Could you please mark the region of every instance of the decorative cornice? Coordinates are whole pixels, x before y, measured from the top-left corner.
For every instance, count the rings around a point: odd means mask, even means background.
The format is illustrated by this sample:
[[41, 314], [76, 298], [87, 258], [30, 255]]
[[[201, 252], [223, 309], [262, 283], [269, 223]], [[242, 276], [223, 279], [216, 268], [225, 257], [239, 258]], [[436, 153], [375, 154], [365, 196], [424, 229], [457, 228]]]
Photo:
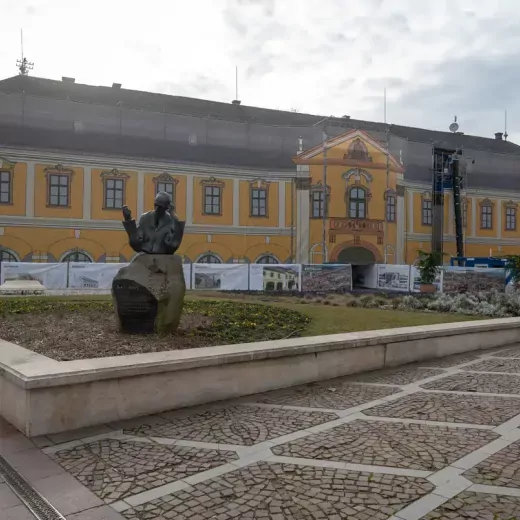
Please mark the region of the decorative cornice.
[[73, 170], [69, 168], [65, 168], [62, 164], [57, 164], [54, 166], [48, 166], [44, 168], [44, 171], [46, 176], [52, 174], [64, 175], [68, 175], [70, 176], [74, 175], [74, 171]]
[[106, 179], [108, 178], [112, 179], [115, 178], [127, 180], [130, 178], [130, 175], [116, 168], [111, 169], [113, 170], [107, 171], [103, 171], [100, 175], [102, 179]]
[[510, 200], [504, 203], [504, 207], [508, 208], [517, 209], [518, 207], [518, 203], [512, 200]]
[[[36, 228], [41, 227], [48, 228], [99, 230], [111, 230], [121, 232], [122, 228], [120, 220], [89, 220], [61, 218], [49, 218], [9, 216], [0, 215], [0, 227], [27, 227]], [[273, 226], [228, 226], [195, 224], [185, 226], [185, 234], [212, 234], [273, 236], [277, 235], [290, 236], [292, 231], [290, 227], [281, 228]]]
[[203, 186], [214, 186], [222, 188], [226, 185], [225, 184], [224, 182], [212, 176], [207, 179], [200, 180], [200, 184]]
[[[310, 186], [310, 190], [313, 191], [324, 191], [324, 186], [321, 180], [318, 180], [316, 184], [311, 184]], [[326, 190], [328, 195], [329, 194], [331, 193], [331, 186], [327, 184]]]
[[353, 168], [342, 174], [342, 178], [346, 181], [348, 182], [351, 177], [355, 176], [358, 181], [360, 177], [362, 177], [370, 184], [373, 180], [373, 176], [368, 172], [363, 169], [357, 168]]
[[478, 202], [481, 207], [492, 207], [492, 209], [495, 205], [495, 202], [488, 198], [486, 198]]
[[270, 182], [265, 180], [261, 178], [255, 178], [257, 179], [250, 180], [249, 183], [251, 188], [261, 189], [265, 189], [268, 190], [269, 188]]
[[432, 192], [430, 191], [425, 191], [421, 193], [421, 199], [425, 199], [428, 200], [432, 199]]
[[175, 185], [177, 185], [179, 181], [179, 180], [174, 177], [171, 175], [165, 172], [164, 172], [159, 175], [154, 177], [153, 180], [154, 183], [160, 183], [158, 182], [167, 183], [171, 183]]
[[0, 169], [5, 171], [6, 170], [13, 170], [16, 164], [16, 163], [10, 161], [5, 158], [0, 156]]

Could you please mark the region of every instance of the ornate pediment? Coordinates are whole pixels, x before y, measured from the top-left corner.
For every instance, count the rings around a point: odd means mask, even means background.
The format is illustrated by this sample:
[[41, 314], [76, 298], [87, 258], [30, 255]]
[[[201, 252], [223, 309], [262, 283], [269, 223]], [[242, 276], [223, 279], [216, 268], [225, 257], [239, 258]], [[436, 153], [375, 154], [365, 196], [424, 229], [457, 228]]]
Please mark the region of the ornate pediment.
[[352, 168], [343, 174], [342, 177], [348, 182], [352, 176], [353, 177], [354, 177], [356, 181], [360, 181], [361, 177], [365, 179], [367, 183], [371, 183], [373, 180], [373, 176], [368, 172], [362, 169], [358, 168]]
[[126, 180], [130, 178], [130, 175], [127, 173], [114, 168], [114, 169], [108, 171], [104, 171], [100, 174], [102, 179], [111, 178], [111, 179], [115, 178], [122, 179]]
[[359, 137], [356, 137], [351, 143], [348, 148], [348, 152], [344, 155], [344, 159], [354, 160], [359, 161], [368, 162], [372, 162], [372, 157], [371, 157], [365, 144]]
[[[324, 190], [324, 186], [321, 180], [318, 180], [315, 184], [311, 184], [310, 189], [312, 191], [322, 191]], [[327, 194], [330, 194], [331, 190], [330, 184], [329, 186], [328, 184], [326, 188]]]
[[518, 203], [512, 200], [510, 200], [504, 203], [504, 207], [508, 208], [517, 209], [518, 207]]
[[153, 182], [156, 183], [160, 183], [158, 182], [165, 183], [171, 183], [175, 185], [177, 185], [179, 181], [175, 177], [165, 172], [153, 178]]
[[249, 181], [250, 187], [256, 189], [265, 189], [267, 190], [269, 188], [270, 182], [260, 178], [256, 178], [256, 179]]
[[207, 179], [204, 179], [199, 182], [203, 186], [213, 186], [223, 188], [225, 184], [223, 181], [219, 180], [212, 176]]
[[13, 170], [16, 164], [16, 163], [10, 161], [3, 157], [0, 157], [0, 170]]
[[75, 173], [74, 172], [73, 170], [69, 168], [65, 168], [62, 164], [56, 164], [58, 165], [45, 167], [44, 170], [46, 176], [51, 174], [56, 175], [67, 175], [71, 176]]
[[489, 198], [485, 198], [479, 202], [479, 205], [482, 207], [494, 207], [495, 205], [495, 203], [491, 200]]

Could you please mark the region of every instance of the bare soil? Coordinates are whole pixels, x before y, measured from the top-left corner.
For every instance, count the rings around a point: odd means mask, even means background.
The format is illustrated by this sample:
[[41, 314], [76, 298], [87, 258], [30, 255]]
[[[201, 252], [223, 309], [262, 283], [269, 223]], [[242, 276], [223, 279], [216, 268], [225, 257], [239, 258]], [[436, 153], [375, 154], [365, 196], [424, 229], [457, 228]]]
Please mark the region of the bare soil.
[[183, 314], [179, 328], [176, 334], [168, 336], [123, 334], [117, 331], [114, 314], [105, 310], [88, 308], [78, 312], [57, 312], [26, 314], [8, 314], [0, 317], [0, 338], [56, 360], [63, 361], [164, 351], [196, 348], [221, 344], [217, 339], [197, 336], [197, 332], [209, 328], [212, 322], [212, 318], [195, 313]]

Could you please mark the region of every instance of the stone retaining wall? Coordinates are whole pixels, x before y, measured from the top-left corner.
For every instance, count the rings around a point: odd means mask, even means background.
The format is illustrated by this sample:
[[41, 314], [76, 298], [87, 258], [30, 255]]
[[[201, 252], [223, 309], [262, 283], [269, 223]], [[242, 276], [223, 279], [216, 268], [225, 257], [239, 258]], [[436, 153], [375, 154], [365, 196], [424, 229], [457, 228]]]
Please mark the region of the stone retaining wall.
[[254, 343], [63, 362], [55, 361], [0, 339], [0, 414], [29, 437], [48, 434], [195, 405], [253, 394], [286, 387], [466, 352], [520, 343], [520, 318], [502, 319], [339, 334]]

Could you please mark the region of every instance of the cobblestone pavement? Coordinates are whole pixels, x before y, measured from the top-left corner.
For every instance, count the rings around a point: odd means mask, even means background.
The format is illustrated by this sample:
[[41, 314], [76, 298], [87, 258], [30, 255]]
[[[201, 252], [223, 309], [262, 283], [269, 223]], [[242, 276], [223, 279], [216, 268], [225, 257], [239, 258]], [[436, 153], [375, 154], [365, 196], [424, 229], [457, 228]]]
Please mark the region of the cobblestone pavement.
[[[100, 512], [99, 516], [71, 516], [71, 520], [232, 520], [251, 519], [274, 520], [295, 519], [316, 520], [418, 520], [449, 519], [504, 520], [520, 519], [520, 347], [465, 354], [385, 371], [346, 377], [193, 409], [165, 413], [64, 434], [34, 439], [51, 461], [92, 495]], [[0, 519], [2, 513], [0, 485]]]

